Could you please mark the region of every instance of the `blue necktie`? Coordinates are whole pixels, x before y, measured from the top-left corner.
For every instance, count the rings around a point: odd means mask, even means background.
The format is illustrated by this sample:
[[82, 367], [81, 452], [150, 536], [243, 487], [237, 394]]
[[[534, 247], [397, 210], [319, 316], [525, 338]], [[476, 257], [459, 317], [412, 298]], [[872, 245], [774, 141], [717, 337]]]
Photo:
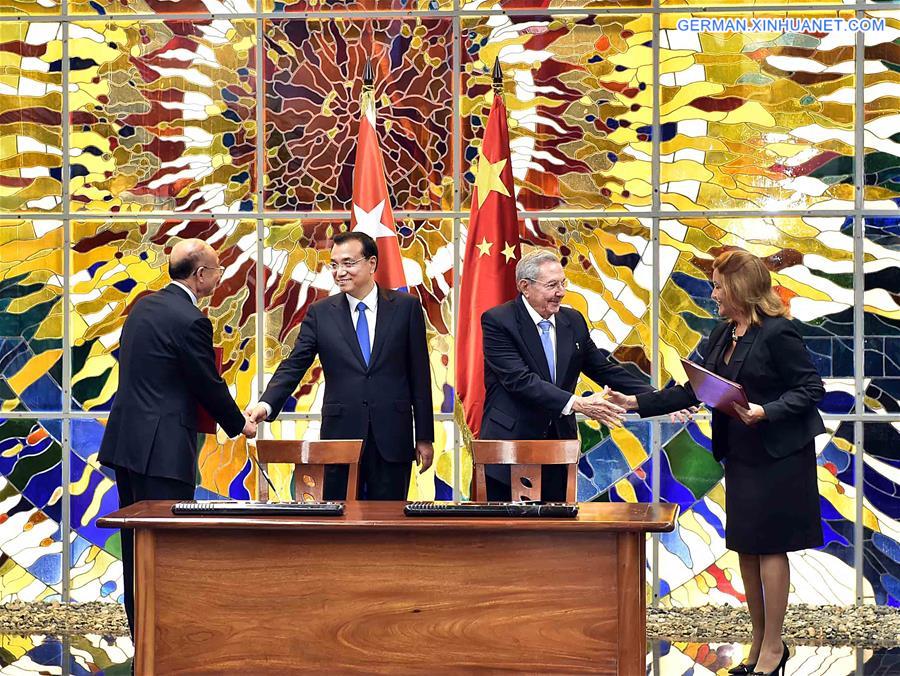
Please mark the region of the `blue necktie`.
[[370, 356], [370, 350], [369, 333], [367, 317], [365, 313], [367, 307], [363, 302], [359, 302], [356, 308], [359, 314], [356, 330], [357, 337], [366, 366], [369, 366]]
[[551, 378], [551, 382], [555, 384], [555, 364], [554, 351], [550, 334], [551, 323], [547, 320], [544, 320], [537, 323], [541, 330], [541, 340], [549, 368]]

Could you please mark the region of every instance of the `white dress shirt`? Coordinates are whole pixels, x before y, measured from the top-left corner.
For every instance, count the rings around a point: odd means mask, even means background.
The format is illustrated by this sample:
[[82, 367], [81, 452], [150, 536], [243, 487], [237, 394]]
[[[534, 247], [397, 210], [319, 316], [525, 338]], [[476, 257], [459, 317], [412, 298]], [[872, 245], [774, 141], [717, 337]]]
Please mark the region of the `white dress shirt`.
[[[374, 340], [376, 324], [376, 314], [378, 299], [378, 287], [376, 283], [370, 292], [362, 299], [358, 299], [347, 293], [347, 298], [349, 305], [352, 324], [355, 331], [359, 318], [359, 313], [356, 308], [361, 301], [367, 306], [365, 311], [367, 320], [368, 328], [370, 352], [374, 344]], [[267, 418], [271, 416], [272, 410], [271, 405], [263, 400], [258, 403], [266, 408]]]
[[347, 293], [347, 298], [350, 309], [351, 319], [355, 330], [357, 326], [359, 318], [359, 313], [357, 307], [361, 301], [367, 306], [365, 311], [366, 315], [368, 328], [370, 353], [374, 344], [374, 340], [376, 324], [376, 313], [378, 298], [378, 287], [376, 283], [370, 292], [362, 299], [358, 299]]
[[[549, 321], [551, 326], [549, 333], [554, 357], [554, 367], [556, 367], [558, 362], [558, 356], [556, 330], [555, 319], [555, 314], [552, 314], [546, 321]], [[525, 308], [533, 322], [540, 338], [542, 331], [539, 323], [546, 320], [537, 313], [524, 296], [522, 298]], [[576, 395], [572, 395], [561, 413], [562, 416], [571, 414]], [[556, 381], [556, 372], [552, 376], [554, 381]]]
[[182, 283], [173, 279], [171, 283], [177, 286], [185, 291], [188, 295], [194, 306], [197, 306], [198, 300], [192, 290], [188, 287]]

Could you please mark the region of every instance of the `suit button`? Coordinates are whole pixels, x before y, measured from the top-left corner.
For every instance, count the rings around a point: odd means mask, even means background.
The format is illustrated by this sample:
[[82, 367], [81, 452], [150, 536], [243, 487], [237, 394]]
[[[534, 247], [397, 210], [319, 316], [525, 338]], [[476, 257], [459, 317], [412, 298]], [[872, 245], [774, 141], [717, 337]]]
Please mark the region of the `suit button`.
[[365, 400], [361, 403], [365, 406], [367, 406], [368, 403], [367, 400]]

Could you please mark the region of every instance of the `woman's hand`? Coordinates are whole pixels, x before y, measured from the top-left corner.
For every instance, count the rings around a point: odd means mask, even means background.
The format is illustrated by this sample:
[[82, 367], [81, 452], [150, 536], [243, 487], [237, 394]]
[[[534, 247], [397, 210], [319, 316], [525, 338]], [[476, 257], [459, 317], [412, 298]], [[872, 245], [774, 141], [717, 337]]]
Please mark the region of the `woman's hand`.
[[637, 401], [635, 395], [625, 395], [617, 391], [611, 389], [607, 386], [605, 386], [603, 391], [601, 394], [610, 402], [628, 411], [638, 409]]
[[695, 405], [686, 409], [674, 412], [670, 414], [670, 422], [675, 423], [686, 423], [693, 420], [693, 414], [697, 413], [699, 409]]
[[766, 413], [762, 406], [752, 403], [749, 404], [749, 408], [745, 408], [734, 402], [733, 408], [736, 412], [744, 424], [751, 426], [763, 421], [767, 419]]

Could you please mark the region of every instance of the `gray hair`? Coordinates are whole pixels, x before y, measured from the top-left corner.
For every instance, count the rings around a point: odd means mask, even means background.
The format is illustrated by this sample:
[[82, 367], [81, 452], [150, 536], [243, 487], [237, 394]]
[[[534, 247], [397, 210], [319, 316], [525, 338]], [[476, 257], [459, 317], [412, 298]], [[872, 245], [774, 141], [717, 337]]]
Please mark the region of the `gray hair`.
[[523, 279], [532, 280], [537, 280], [540, 273], [540, 269], [543, 264], [550, 262], [560, 263], [559, 257], [554, 252], [544, 249], [538, 249], [525, 254], [518, 262], [516, 268], [516, 280], [517, 282]]

